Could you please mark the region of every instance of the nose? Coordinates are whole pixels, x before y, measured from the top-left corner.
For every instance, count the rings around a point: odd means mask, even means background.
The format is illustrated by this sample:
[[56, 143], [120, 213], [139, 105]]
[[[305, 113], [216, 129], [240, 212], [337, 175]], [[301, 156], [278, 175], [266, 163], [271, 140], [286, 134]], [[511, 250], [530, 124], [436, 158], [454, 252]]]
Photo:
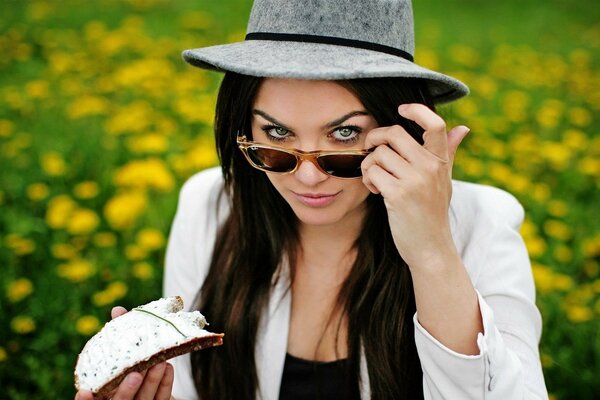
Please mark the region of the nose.
[[328, 175], [323, 172], [314, 164], [317, 160], [308, 161], [310, 160], [301, 160], [300, 164], [294, 173], [295, 178], [307, 186], [314, 186], [328, 179]]

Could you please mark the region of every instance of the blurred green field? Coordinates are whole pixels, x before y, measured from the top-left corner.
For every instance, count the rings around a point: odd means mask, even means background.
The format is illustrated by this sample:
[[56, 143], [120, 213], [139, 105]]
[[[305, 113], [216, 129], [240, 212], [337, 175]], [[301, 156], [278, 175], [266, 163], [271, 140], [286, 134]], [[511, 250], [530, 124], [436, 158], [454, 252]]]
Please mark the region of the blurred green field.
[[[250, 6], [249, 1], [101, 0], [27, 1], [3, 0], [0, 11], [0, 399], [59, 399], [73, 397], [72, 372], [76, 356], [87, 339], [101, 327], [113, 305], [134, 306], [160, 296], [164, 249], [180, 186], [190, 175], [217, 162], [211, 143], [214, 97], [221, 75], [196, 70], [181, 61], [180, 50], [242, 39]], [[466, 124], [472, 128], [456, 158], [456, 178], [500, 186], [518, 196], [528, 215], [522, 231], [531, 255], [544, 327], [541, 348], [546, 382], [553, 399], [594, 399], [600, 392], [600, 180], [600, 3], [562, 0], [510, 0], [499, 3], [464, 0], [450, 2], [415, 0], [417, 62], [463, 79], [471, 88], [471, 96], [440, 110], [450, 124]]]

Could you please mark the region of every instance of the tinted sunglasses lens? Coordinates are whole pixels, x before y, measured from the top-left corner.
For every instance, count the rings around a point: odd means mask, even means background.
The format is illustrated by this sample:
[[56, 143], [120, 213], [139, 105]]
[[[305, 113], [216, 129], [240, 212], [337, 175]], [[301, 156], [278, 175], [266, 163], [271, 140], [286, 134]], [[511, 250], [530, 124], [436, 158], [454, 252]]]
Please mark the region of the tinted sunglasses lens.
[[252, 162], [262, 169], [272, 172], [290, 172], [295, 168], [297, 161], [296, 157], [293, 155], [283, 151], [251, 146], [247, 148], [247, 153]]
[[357, 154], [337, 154], [333, 155], [324, 155], [317, 158], [319, 165], [324, 171], [333, 176], [343, 178], [354, 178], [362, 176], [361, 165], [366, 156]]

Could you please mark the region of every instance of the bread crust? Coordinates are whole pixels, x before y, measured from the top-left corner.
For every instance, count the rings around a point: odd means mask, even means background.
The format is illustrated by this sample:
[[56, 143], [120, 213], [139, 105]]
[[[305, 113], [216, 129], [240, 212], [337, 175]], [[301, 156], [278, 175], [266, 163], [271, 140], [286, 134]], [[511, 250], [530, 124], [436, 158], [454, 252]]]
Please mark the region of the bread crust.
[[[94, 394], [94, 399], [101, 400], [110, 399], [111, 392], [116, 389], [125, 377], [132, 372], [141, 372], [150, 368], [162, 362], [177, 356], [196, 351], [212, 347], [223, 345], [223, 338], [224, 334], [215, 334], [195, 338], [182, 344], [168, 348], [156, 353], [146, 360], [137, 363], [126, 369], [120, 374], [104, 385]], [[76, 388], [79, 389], [79, 384], [76, 376], [75, 383]]]

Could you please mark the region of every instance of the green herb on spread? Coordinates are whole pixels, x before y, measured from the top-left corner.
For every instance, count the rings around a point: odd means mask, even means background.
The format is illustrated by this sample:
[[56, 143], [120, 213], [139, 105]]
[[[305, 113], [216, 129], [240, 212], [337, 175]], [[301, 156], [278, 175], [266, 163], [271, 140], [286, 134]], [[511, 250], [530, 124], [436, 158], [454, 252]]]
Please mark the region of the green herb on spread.
[[187, 335], [186, 335], [182, 332], [170, 321], [156, 314], [151, 312], [144, 309], [138, 308], [134, 308], [131, 310], [136, 311], [143, 312], [149, 314], [166, 322], [172, 326], [178, 332], [184, 337], [187, 337]]

